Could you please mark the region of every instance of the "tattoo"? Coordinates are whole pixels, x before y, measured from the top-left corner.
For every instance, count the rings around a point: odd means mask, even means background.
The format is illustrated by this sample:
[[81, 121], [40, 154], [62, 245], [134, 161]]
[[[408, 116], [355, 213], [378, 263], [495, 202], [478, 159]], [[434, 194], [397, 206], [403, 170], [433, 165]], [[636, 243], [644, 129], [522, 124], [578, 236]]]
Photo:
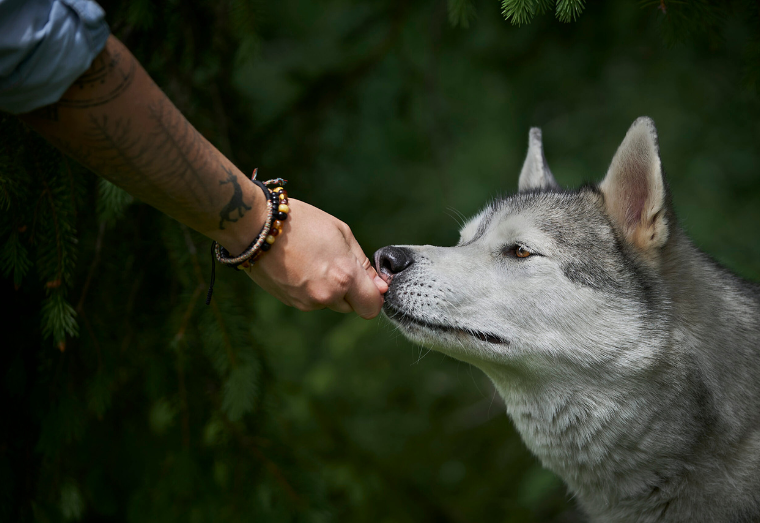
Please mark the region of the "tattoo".
[[202, 173], [208, 166], [200, 134], [168, 102], [158, 101], [149, 106], [149, 115], [156, 125], [148, 134], [133, 126], [131, 119], [113, 118], [106, 114], [89, 116], [90, 123], [84, 135], [87, 144], [74, 147], [63, 139], [52, 139], [56, 146], [95, 172], [105, 176], [116, 184], [142, 197], [165, 193], [172, 187], [180, 188], [185, 196], [178, 199], [187, 199], [197, 206], [212, 203], [213, 195], [203, 188], [206, 179]]
[[127, 184], [132, 184], [143, 189], [157, 189], [156, 185], [151, 181], [153, 177], [145, 175], [150, 172], [149, 166], [146, 160], [147, 146], [141, 143], [140, 138], [132, 130], [131, 121], [119, 119], [111, 120], [107, 114], [100, 117], [90, 116], [91, 127], [85, 135], [90, 144], [87, 154], [88, 165], [96, 172], [107, 174], [110, 179], [118, 185]]
[[[107, 48], [95, 58], [90, 68], [75, 81], [74, 86], [78, 87], [80, 92], [68, 92], [69, 96], [62, 98], [57, 102], [58, 106], [78, 109], [91, 108], [106, 104], [123, 94], [130, 86], [134, 80], [137, 64], [135, 58], [129, 57], [125, 68], [120, 66], [122, 59], [121, 53]], [[105, 93], [94, 96], [83, 95], [86, 88], [91, 89], [95, 87], [99, 87], [98, 91], [102, 91], [104, 84], [106, 88]]]
[[95, 57], [89, 69], [78, 78], [73, 84], [82, 89], [88, 84], [91, 86], [97, 83], [104, 84], [108, 75], [114, 71], [121, 60], [121, 54], [117, 51], [112, 52], [105, 50]]
[[[251, 210], [250, 206], [246, 205], [243, 199], [243, 192], [241, 187], [237, 180], [237, 176], [230, 170], [224, 166], [222, 167], [228, 176], [227, 180], [219, 181], [220, 186], [228, 183], [232, 184], [234, 191], [232, 198], [219, 213], [220, 217], [219, 229], [224, 230], [224, 221], [235, 222], [242, 218], [246, 210]], [[237, 211], [238, 217], [233, 219], [230, 215]]]
[[[194, 127], [170, 104], [165, 104], [163, 99], [149, 105], [148, 110], [151, 117], [157, 125], [157, 129], [152, 133], [152, 142], [156, 155], [163, 159], [166, 164], [163, 168], [163, 175], [180, 180], [194, 192], [198, 203], [200, 198], [189, 178], [193, 178], [195, 182], [202, 183], [205, 177], [200, 173], [208, 168], [206, 150], [203, 146], [203, 139]], [[214, 200], [211, 194], [205, 193], [207, 202], [210, 203]]]
[[[219, 228], [224, 229], [225, 222], [237, 222], [251, 207], [244, 199], [244, 192], [233, 170], [221, 165], [226, 173], [227, 179], [216, 178], [220, 166], [214, 150], [163, 94], [153, 87], [138, 89], [142, 73], [136, 60], [119, 46], [109, 44], [59, 102], [36, 111], [35, 117], [56, 122], [52, 124], [40, 123], [39, 128], [60, 149], [90, 169], [147, 202], [157, 206], [172, 216], [198, 222], [212, 220], [226, 191], [220, 185], [231, 185], [233, 195], [219, 214]], [[128, 97], [127, 103], [145, 91], [148, 100], [141, 98], [140, 105], [124, 105], [120, 102]], [[73, 112], [75, 124], [71, 134], [65, 126]], [[208, 223], [195, 223], [205, 229]]]

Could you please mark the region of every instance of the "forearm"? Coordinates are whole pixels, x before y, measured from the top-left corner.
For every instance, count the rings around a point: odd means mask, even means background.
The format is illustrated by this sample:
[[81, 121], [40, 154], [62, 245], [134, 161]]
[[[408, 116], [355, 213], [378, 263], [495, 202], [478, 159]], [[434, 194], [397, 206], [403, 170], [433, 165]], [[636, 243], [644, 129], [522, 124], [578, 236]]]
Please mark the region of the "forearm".
[[155, 84], [128, 50], [113, 35], [89, 70], [80, 77], [57, 103], [22, 116], [24, 121], [65, 152], [90, 169], [137, 197], [194, 229], [218, 241], [232, 252], [242, 251], [255, 236], [264, 220], [265, 202], [262, 192], [247, 180], [245, 176], [207, 140], [199, 134]]
[[[233, 254], [241, 253], [257, 235], [265, 219], [266, 202], [262, 191], [252, 183], [227, 159], [196, 131], [153, 82], [129, 51], [115, 37], [110, 37], [103, 52], [57, 103], [22, 116], [23, 120], [62, 150], [90, 169], [146, 202], [222, 244]], [[347, 226], [327, 213], [290, 198], [291, 216], [285, 223], [282, 237], [271, 251], [246, 272], [263, 287], [285, 303], [306, 310], [326, 307], [343, 312], [354, 310], [367, 319], [379, 314], [387, 286], [377, 275]]]

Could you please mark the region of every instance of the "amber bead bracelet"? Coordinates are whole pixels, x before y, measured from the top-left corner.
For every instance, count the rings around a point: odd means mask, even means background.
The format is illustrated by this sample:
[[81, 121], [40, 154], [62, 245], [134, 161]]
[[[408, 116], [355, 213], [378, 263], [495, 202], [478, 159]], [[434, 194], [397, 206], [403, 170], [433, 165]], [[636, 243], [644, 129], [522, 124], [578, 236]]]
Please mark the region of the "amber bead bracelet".
[[[267, 215], [263, 226], [259, 233], [247, 249], [238, 256], [232, 257], [227, 250], [215, 241], [212, 242], [212, 274], [206, 304], [210, 304], [215, 278], [215, 260], [229, 267], [241, 270], [247, 269], [252, 265], [266, 252], [271, 249], [277, 238], [283, 231], [283, 223], [288, 217], [290, 210], [287, 197], [287, 193], [282, 186], [288, 181], [278, 178], [264, 182], [256, 180], [257, 169], [255, 169], [252, 176], [252, 182], [261, 188], [267, 200]], [[270, 185], [279, 185], [271, 190], [267, 186]]]

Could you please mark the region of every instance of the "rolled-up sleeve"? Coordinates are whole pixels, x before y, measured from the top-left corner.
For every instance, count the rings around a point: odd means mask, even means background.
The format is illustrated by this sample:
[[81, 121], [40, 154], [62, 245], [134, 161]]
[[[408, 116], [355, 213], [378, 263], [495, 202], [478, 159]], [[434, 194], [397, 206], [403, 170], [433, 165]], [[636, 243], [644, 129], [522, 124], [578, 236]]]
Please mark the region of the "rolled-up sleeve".
[[81, 74], [89, 68], [93, 60], [104, 47], [110, 32], [102, 8], [92, 0], [0, 0], [0, 109], [15, 114], [23, 113], [56, 102]]

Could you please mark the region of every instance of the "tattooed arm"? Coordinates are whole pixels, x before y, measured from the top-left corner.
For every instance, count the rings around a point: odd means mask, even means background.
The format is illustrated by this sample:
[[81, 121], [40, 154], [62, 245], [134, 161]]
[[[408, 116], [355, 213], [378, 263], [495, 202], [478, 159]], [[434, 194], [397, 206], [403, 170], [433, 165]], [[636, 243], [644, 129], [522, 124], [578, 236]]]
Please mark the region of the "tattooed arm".
[[[112, 35], [89, 69], [79, 77], [58, 102], [21, 116], [25, 122], [62, 150], [93, 171], [158, 209], [222, 244], [233, 254], [241, 252], [250, 244], [264, 222], [266, 205], [262, 192], [210, 143], [198, 133], [155, 84], [128, 50]], [[342, 312], [354, 310], [367, 319], [379, 313], [387, 286], [377, 275], [347, 226], [335, 218], [303, 202], [290, 198], [291, 218], [285, 222], [285, 236], [248, 273], [256, 282], [285, 303], [306, 310], [326, 307]]]

